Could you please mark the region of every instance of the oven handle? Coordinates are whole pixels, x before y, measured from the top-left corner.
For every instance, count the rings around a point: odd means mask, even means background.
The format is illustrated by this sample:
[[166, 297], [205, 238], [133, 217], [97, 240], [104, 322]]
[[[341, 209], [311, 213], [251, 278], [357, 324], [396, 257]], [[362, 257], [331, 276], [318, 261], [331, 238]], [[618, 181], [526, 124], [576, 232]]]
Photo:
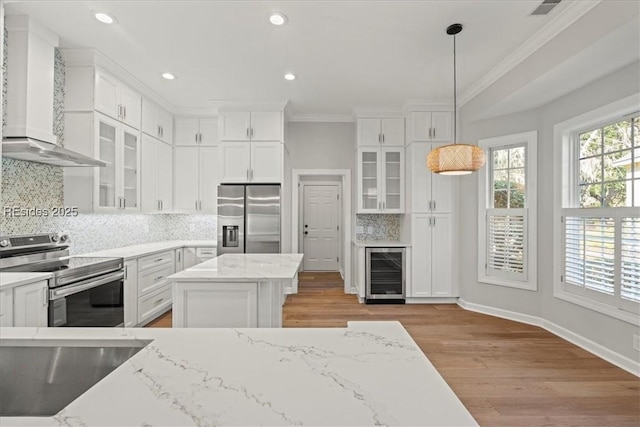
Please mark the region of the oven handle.
[[113, 281], [119, 280], [124, 278], [124, 271], [118, 271], [118, 272], [105, 277], [96, 281], [95, 278], [89, 279], [67, 287], [58, 290], [54, 290], [50, 291], [50, 300], [55, 300], [63, 298], [74, 294], [80, 292], [100, 286]]

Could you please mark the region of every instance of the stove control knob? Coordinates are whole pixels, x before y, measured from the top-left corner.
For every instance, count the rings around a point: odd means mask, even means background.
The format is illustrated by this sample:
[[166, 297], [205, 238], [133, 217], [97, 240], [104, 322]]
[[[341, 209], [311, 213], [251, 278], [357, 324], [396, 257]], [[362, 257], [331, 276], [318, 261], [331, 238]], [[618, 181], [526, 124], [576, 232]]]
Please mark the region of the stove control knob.
[[60, 235], [60, 241], [63, 242], [67, 241], [68, 239], [68, 235], [64, 234]]
[[5, 247], [9, 246], [10, 243], [9, 240], [1, 240], [0, 243], [0, 247]]
[[51, 239], [53, 242], [57, 242], [59, 239], [58, 235], [53, 235], [52, 234]]

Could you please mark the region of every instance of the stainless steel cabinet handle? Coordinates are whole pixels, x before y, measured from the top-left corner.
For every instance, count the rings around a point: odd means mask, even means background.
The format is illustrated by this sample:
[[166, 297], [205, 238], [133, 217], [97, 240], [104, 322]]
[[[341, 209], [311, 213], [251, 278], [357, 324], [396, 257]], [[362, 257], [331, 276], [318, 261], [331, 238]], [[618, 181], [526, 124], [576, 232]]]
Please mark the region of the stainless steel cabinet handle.
[[155, 306], [164, 301], [164, 298], [160, 298], [162, 299], [159, 299], [154, 302], [154, 306]]
[[250, 133], [249, 133], [250, 131], [248, 127], [246, 130], [246, 135], [248, 139], [250, 137]]
[[246, 172], [246, 178], [248, 182], [249, 180], [249, 169], [247, 169]]
[[126, 121], [127, 115], [127, 111], [126, 106], [123, 106], [124, 114], [124, 118]]
[[199, 201], [199, 210], [202, 211], [202, 201]]
[[117, 107], [117, 115], [120, 120], [122, 117], [122, 105], [119, 104]]
[[381, 143], [382, 142], [381, 135], [379, 132], [378, 139], [379, 143]]
[[254, 172], [252, 168], [250, 171], [250, 180], [253, 181], [254, 177]]
[[128, 265], [125, 265], [124, 268], [124, 280], [127, 280], [128, 276]]
[[199, 142], [198, 137], [199, 134], [197, 132], [194, 136], [196, 144], [197, 143]]
[[123, 209], [126, 209], [126, 198], [124, 197], [123, 196], [122, 201]]
[[124, 278], [124, 272], [120, 271], [101, 279], [95, 281], [96, 278], [91, 278], [81, 282], [75, 285], [63, 288], [59, 290], [55, 290], [51, 291], [51, 300], [54, 300], [86, 290], [100, 286], [104, 284]]
[[434, 199], [433, 204], [433, 210], [435, 211], [437, 209], [436, 206], [436, 202]]
[[429, 128], [429, 138], [433, 137], [432, 136], [432, 128]]
[[382, 137], [382, 142], [384, 145], [385, 141], [385, 135], [383, 132]]
[[252, 127], [250, 133], [251, 138], [253, 138], [254, 134], [254, 130]]
[[154, 281], [156, 281], [160, 280], [164, 278], [165, 277], [161, 275], [156, 277], [155, 276]]
[[196, 199], [195, 204], [195, 210], [198, 210], [198, 202]]
[[43, 306], [48, 306], [49, 297], [48, 292], [48, 288], [44, 288], [42, 289], [43, 299]]

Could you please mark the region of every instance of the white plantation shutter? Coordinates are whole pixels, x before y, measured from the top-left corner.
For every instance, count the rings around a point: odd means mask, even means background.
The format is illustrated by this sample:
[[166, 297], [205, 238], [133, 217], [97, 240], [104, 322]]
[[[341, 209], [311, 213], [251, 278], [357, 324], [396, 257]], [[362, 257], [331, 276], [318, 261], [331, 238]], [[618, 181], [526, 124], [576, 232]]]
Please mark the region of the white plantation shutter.
[[614, 295], [615, 283], [615, 222], [613, 217], [582, 217], [572, 216], [565, 218], [565, 281], [573, 285], [609, 295]]
[[621, 221], [621, 297], [625, 300], [640, 302], [640, 218], [636, 217], [624, 217]]
[[527, 236], [527, 224], [526, 209], [487, 209], [487, 258], [486, 265], [487, 275], [507, 278], [512, 280], [527, 281], [527, 262], [526, 258]]

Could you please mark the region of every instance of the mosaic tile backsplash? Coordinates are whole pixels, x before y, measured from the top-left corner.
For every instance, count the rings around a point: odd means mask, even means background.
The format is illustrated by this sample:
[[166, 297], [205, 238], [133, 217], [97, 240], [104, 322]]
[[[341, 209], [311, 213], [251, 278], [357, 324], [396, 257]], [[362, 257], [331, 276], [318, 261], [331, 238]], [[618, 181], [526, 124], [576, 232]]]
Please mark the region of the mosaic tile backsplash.
[[[356, 240], [400, 240], [400, 223], [401, 215], [390, 215], [369, 214], [365, 215], [356, 215]], [[359, 233], [359, 227], [362, 227], [362, 232]]]

